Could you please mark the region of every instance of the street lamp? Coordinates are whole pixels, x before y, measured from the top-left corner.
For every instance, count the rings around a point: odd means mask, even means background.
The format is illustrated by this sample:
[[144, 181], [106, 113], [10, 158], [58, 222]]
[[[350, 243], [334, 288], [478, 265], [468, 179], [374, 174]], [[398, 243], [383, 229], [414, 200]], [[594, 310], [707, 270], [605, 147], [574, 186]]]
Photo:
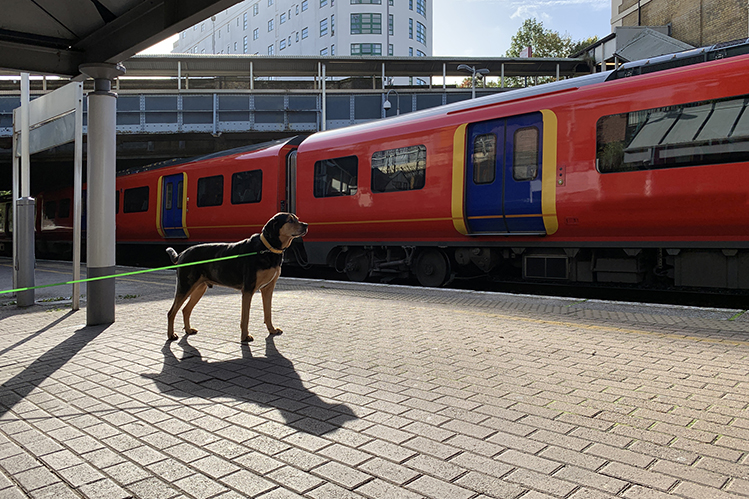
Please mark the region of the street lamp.
[[460, 71], [465, 71], [471, 74], [472, 84], [472, 99], [475, 99], [475, 87], [476, 79], [480, 79], [489, 74], [489, 70], [486, 68], [476, 69], [476, 66], [469, 66], [465, 64], [460, 64], [457, 69]]
[[396, 115], [399, 115], [400, 113], [399, 96], [398, 92], [394, 89], [390, 89], [386, 94], [385, 98], [385, 102], [383, 104], [383, 108], [386, 112], [392, 108], [392, 106], [389, 100], [389, 96], [391, 92], [394, 92], [396, 97]]

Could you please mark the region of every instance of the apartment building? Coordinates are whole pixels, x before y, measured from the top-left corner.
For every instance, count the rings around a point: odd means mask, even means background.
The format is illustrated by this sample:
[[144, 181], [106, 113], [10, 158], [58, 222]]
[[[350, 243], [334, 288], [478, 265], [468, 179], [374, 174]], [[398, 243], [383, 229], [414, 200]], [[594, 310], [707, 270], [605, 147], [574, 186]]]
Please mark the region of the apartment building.
[[218, 54], [253, 54], [298, 56], [303, 55], [338, 56], [432, 56], [432, 0], [246, 0], [182, 32], [171, 53]]

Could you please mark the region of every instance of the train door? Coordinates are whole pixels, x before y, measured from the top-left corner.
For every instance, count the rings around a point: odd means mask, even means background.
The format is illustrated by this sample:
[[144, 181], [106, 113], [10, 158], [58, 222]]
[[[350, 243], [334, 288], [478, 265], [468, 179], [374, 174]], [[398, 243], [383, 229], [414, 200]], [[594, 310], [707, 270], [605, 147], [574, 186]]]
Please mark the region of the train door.
[[541, 142], [542, 120], [541, 112], [521, 116], [472, 124], [468, 126], [465, 192], [465, 218], [469, 233], [500, 234], [544, 234], [541, 195]]
[[184, 206], [186, 179], [186, 173], [177, 174], [161, 177], [160, 182], [161, 205], [160, 209], [161, 227], [163, 232], [163, 236], [167, 238], [188, 238], [188, 233], [186, 227], [186, 212]]

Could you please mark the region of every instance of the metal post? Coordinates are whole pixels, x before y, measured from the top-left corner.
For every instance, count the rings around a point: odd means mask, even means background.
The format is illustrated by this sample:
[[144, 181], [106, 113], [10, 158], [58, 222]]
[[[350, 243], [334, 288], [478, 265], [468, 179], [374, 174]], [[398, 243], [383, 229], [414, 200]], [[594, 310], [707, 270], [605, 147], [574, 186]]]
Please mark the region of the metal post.
[[20, 197], [30, 197], [30, 143], [29, 139], [30, 123], [30, 111], [29, 107], [30, 99], [29, 73], [22, 73], [21, 88], [21, 172]]
[[250, 61], [250, 90], [254, 90], [254, 66], [253, 61]]
[[446, 63], [443, 63], [443, 84], [442, 86], [444, 92], [446, 89]]
[[[83, 120], [82, 93], [82, 83], [79, 83], [80, 87], [76, 94], [77, 98], [75, 114], [74, 166], [73, 226], [73, 281], [81, 280], [81, 272], [80, 257], [81, 253], [82, 189], [82, 134]], [[72, 310], [80, 310], [80, 283], [74, 283], [72, 290]]]
[[501, 88], [505, 88], [505, 67], [503, 62], [501, 65]]
[[[113, 275], [115, 271], [115, 241], [116, 143], [116, 94], [111, 91], [111, 80], [124, 73], [124, 67], [110, 64], [87, 64], [80, 67], [81, 72], [94, 78], [94, 91], [88, 95], [88, 125], [87, 232], [87, 274], [88, 278]], [[87, 325], [108, 324], [115, 321], [115, 279], [112, 278], [89, 282], [87, 286]]]
[[178, 91], [181, 90], [181, 61], [178, 61], [177, 64], [178, 82]]
[[559, 81], [560, 79], [560, 66], [558, 62], [556, 65], [556, 81]]
[[326, 65], [322, 63], [322, 123], [321, 130], [324, 131], [327, 129], [326, 123], [327, 119], [327, 114], [326, 109], [327, 105], [326, 100]]
[[[35, 249], [34, 233], [35, 199], [30, 197], [22, 197], [15, 202], [14, 219], [18, 218], [18, 232], [13, 233], [13, 237], [18, 239], [19, 243], [19, 253], [17, 256], [18, 280], [17, 285], [20, 288], [32, 287], [35, 285], [34, 280]], [[26, 307], [34, 305], [35, 299], [35, 290], [31, 290], [21, 291], [16, 294], [18, 307]], [[28, 141], [28, 134], [21, 140]]]

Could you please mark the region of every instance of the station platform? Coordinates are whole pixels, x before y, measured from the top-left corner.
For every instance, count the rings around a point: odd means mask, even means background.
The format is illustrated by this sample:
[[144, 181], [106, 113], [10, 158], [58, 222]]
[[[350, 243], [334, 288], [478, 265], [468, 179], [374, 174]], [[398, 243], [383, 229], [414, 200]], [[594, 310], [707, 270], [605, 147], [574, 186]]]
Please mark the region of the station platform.
[[[269, 338], [262, 322], [261, 296], [254, 297], [249, 324], [255, 342], [240, 344], [240, 294], [217, 286], [207, 292], [192, 314], [192, 324], [200, 333], [166, 342], [166, 316], [174, 291], [174, 270], [117, 278], [116, 322], [108, 326], [86, 327], [86, 310], [70, 311], [69, 286], [39, 290], [37, 305], [21, 310], [0, 294], [0, 498], [203, 499], [263, 498], [375, 499], [704, 498], [749, 497], [749, 319], [743, 310], [688, 308], [494, 293], [281, 278], [273, 298], [274, 324], [285, 332]], [[70, 280], [70, 263], [38, 262], [36, 283]], [[10, 289], [10, 260], [0, 260], [0, 289]]]

